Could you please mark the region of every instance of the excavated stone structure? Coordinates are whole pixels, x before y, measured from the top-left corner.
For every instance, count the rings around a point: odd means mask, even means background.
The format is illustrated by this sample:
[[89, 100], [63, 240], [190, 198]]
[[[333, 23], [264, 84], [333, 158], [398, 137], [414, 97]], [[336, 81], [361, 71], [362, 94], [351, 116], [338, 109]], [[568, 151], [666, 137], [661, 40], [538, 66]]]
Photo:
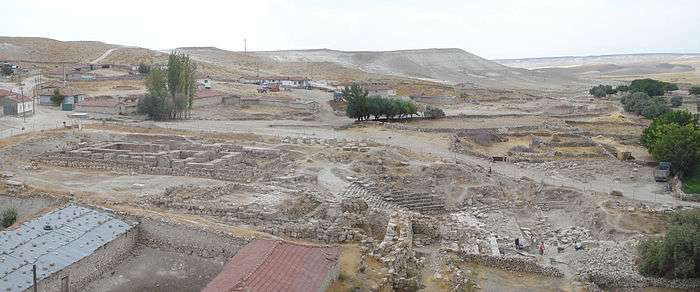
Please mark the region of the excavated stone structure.
[[105, 142], [75, 149], [53, 153], [35, 158], [35, 161], [66, 167], [99, 169], [108, 170], [126, 170], [150, 174], [205, 177], [233, 181], [249, 180], [253, 178], [265, 177], [269, 180], [278, 169], [282, 168], [285, 164], [282, 160], [284, 153], [278, 149], [253, 147], [245, 147], [227, 143], [204, 144], [195, 142], [185, 139], [163, 139], [141, 143], [119, 142]]

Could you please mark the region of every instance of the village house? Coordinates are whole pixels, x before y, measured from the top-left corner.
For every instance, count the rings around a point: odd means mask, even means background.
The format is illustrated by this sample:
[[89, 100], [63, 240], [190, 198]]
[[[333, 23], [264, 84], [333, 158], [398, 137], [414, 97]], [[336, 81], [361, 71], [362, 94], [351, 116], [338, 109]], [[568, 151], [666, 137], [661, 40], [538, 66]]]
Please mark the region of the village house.
[[54, 90], [58, 89], [60, 94], [66, 98], [72, 99], [72, 102], [68, 101], [66, 102], [72, 104], [82, 102], [88, 96], [83, 93], [78, 91], [73, 88], [62, 82], [57, 82], [53, 83], [49, 83], [42, 85], [42, 89], [39, 90], [39, 104], [53, 106], [51, 99], [54, 93]]
[[215, 105], [223, 103], [224, 98], [231, 95], [227, 93], [215, 90], [205, 88], [204, 86], [199, 86], [197, 90], [196, 94], [193, 98], [192, 105], [193, 108], [197, 108], [207, 106]]
[[[368, 96], [375, 96], [388, 97], [397, 96], [396, 91], [393, 87], [386, 84], [382, 82], [372, 81], [365, 81], [361, 82], [337, 82], [332, 84], [336, 92], [340, 93], [341, 91], [355, 83], [361, 86], [368, 91]], [[338, 93], [338, 96], [334, 95], [334, 98], [338, 98], [343, 95]]]
[[368, 96], [374, 96], [389, 97], [396, 96], [396, 91], [394, 88], [387, 85], [367, 85], [365, 87], [368, 92]]
[[131, 96], [133, 97], [121, 98], [98, 99], [86, 100], [80, 102], [75, 105], [75, 111], [87, 113], [95, 113], [117, 115], [129, 115], [137, 112], [137, 96]]
[[0, 89], [0, 117], [4, 116], [5, 115], [4, 110], [4, 104], [9, 101], [8, 100], [11, 93], [10, 91], [2, 89]]
[[14, 115], [18, 116], [25, 115], [30, 115], [34, 113], [33, 98], [16, 93], [4, 90], [0, 90], [0, 104], [2, 107], [2, 115]]
[[284, 87], [301, 88], [305, 88], [309, 87], [309, 79], [304, 77], [290, 76], [242, 76], [239, 80], [240, 83], [249, 84], [279, 84]]

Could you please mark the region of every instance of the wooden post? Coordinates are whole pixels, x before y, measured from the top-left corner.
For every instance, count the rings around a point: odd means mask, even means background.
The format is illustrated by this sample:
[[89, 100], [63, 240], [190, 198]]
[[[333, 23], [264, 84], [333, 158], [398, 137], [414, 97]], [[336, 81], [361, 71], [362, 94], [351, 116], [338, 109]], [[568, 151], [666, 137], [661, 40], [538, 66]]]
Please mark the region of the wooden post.
[[37, 284], [37, 271], [36, 264], [34, 264], [32, 268], [33, 274], [33, 291], [36, 292], [38, 291]]

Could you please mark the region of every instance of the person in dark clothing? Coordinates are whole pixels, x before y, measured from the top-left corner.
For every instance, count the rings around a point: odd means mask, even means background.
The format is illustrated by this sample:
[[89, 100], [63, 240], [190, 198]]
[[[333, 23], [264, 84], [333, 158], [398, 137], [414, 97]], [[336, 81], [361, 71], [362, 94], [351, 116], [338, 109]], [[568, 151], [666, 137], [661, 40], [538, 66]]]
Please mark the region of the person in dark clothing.
[[516, 250], [520, 250], [521, 248], [520, 242], [518, 237], [517, 239], [516, 237], [515, 242], [515, 244]]

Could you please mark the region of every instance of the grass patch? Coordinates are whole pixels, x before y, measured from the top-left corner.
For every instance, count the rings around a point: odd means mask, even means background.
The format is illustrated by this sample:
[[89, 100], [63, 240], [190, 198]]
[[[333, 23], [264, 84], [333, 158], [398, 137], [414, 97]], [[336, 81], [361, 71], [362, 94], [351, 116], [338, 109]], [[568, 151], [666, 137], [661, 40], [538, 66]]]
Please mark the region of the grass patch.
[[683, 178], [683, 191], [688, 194], [696, 194], [700, 195], [700, 162], [689, 172], [689, 174]]

